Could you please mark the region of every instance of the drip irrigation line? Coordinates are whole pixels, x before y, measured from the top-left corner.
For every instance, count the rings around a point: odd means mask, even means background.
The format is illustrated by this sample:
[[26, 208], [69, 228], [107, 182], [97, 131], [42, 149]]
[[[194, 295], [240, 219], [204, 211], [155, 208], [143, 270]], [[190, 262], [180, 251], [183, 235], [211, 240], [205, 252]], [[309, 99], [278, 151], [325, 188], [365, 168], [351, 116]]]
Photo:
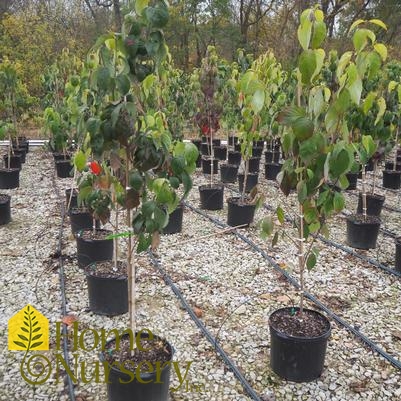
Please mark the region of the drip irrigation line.
[[[401, 277], [401, 273], [381, 263], [376, 260], [360, 254], [349, 247], [343, 245], [337, 242], [327, 239], [323, 236], [319, 234], [320, 235], [310, 234], [315, 237], [327, 245], [334, 247], [353, 256], [378, 268], [389, 274], [397, 277]], [[273, 211], [273, 208], [268, 205], [264, 203], [263, 208], [269, 211]], [[225, 185], [227, 188], [233, 192], [240, 192], [235, 189]], [[387, 231], [389, 237], [395, 235], [390, 231], [386, 229], [382, 229]], [[295, 223], [292, 219], [286, 217], [286, 222]]]
[[[61, 310], [63, 317], [67, 314], [65, 285], [64, 272], [63, 258], [62, 253], [62, 242], [63, 236], [65, 216], [65, 205], [63, 201], [60, 196], [55, 179], [55, 177], [53, 174], [52, 179], [53, 184], [58, 199], [59, 199], [61, 207], [61, 221], [60, 225], [57, 249], [59, 268], [59, 276], [61, 295]], [[62, 326], [63, 340], [63, 353], [64, 359], [68, 367], [70, 368], [69, 353], [68, 348], [68, 344], [67, 337], [68, 339], [67, 325], [63, 324]], [[71, 377], [68, 375], [66, 375], [66, 379], [70, 401], [76, 401], [74, 390], [74, 386]]]
[[[334, 320], [353, 334], [367, 345], [374, 351], [378, 353], [398, 369], [401, 370], [401, 361], [396, 359], [381, 348], [373, 341], [359, 331], [356, 326], [352, 326], [326, 306], [313, 295], [305, 290], [303, 295], [330, 316]], [[251, 240], [237, 231], [233, 231], [232, 233], [249, 245], [252, 249], [256, 251], [277, 271], [287, 278], [289, 282], [299, 289], [300, 287], [299, 283], [283, 269], [277, 264], [275, 260], [271, 257], [261, 248]], [[203, 211], [191, 205], [187, 201], [184, 205], [194, 212], [204, 217], [212, 222], [216, 225], [222, 227], [227, 227], [227, 224], [209, 215]]]
[[160, 272], [165, 282], [172, 290], [181, 303], [184, 308], [198, 327], [209, 342], [213, 345], [225, 364], [233, 373], [240, 382], [243, 388], [252, 400], [257, 401], [261, 401], [261, 399], [245, 378], [241, 373], [234, 363], [219, 344], [200, 319], [196, 315], [191, 307], [188, 303], [179, 289], [174, 283], [171, 278], [162, 267], [160, 262], [155, 257], [153, 253], [149, 250], [148, 254], [154, 267]]

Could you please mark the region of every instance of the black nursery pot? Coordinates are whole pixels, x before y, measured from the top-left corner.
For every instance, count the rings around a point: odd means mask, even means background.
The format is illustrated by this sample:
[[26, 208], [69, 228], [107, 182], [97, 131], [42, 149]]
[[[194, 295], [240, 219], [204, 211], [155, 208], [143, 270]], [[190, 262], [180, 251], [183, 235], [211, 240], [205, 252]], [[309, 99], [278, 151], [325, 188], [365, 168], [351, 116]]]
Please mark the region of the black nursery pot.
[[4, 167], [6, 168], [11, 167], [9, 168], [14, 168], [21, 169], [22, 167], [21, 155], [13, 154], [15, 155], [11, 155], [10, 160], [10, 165], [9, 167], [8, 160], [8, 155], [4, 155], [3, 157], [4, 163]]
[[[94, 263], [85, 267], [85, 272], [88, 289], [89, 307], [92, 312], [96, 314], [112, 316], [124, 314], [128, 311], [128, 280], [127, 275], [104, 277], [95, 275], [94, 272], [97, 264]], [[114, 261], [109, 261], [112, 267]]]
[[[70, 211], [69, 211], [71, 230], [73, 234], [83, 230], [93, 229], [93, 218], [91, 214], [85, 209], [80, 208], [76, 207], [70, 207]], [[95, 223], [97, 229], [100, 228], [100, 223], [97, 219]]]
[[[366, 194], [367, 208], [367, 214], [373, 216], [380, 216], [385, 199], [385, 197], [381, 195], [375, 194]], [[363, 209], [362, 194], [360, 191], [359, 196], [357, 210], [357, 214], [363, 214]]]
[[200, 147], [200, 151], [201, 155], [209, 155], [211, 150], [210, 149], [210, 145], [209, 147], [208, 143], [201, 143]]
[[[385, 170], [393, 170], [394, 164], [395, 163], [391, 161], [390, 163], [390, 161], [385, 163]], [[396, 163], [396, 171], [401, 171], [401, 163]]]
[[357, 187], [358, 172], [354, 173], [350, 172], [346, 174], [347, 180], [348, 178], [349, 183], [348, 188], [347, 186], [346, 190], [355, 190]]
[[225, 164], [221, 164], [220, 167], [220, 174], [221, 182], [226, 183], [235, 183], [237, 180], [238, 169], [238, 165]]
[[18, 188], [19, 186], [20, 169], [16, 168], [6, 169], [8, 168], [0, 168], [0, 189], [9, 189]]
[[401, 171], [385, 170], [383, 172], [383, 186], [384, 188], [393, 189], [399, 189], [401, 185]]
[[182, 230], [183, 216], [184, 206], [182, 205], [178, 205], [176, 209], [169, 215], [169, 220], [167, 225], [163, 230], [163, 234], [171, 234], [180, 233]]
[[9, 223], [11, 220], [11, 209], [10, 204], [11, 198], [9, 195], [5, 194], [0, 194], [0, 225], [4, 225]]
[[57, 152], [55, 152], [54, 151], [53, 156], [55, 162], [59, 160], [70, 160], [71, 158], [72, 157], [68, 154], [61, 153]]
[[401, 237], [397, 237], [395, 240], [396, 251], [395, 262], [395, 270], [401, 273]]
[[71, 172], [73, 171], [73, 167], [71, 164], [70, 160], [59, 160], [55, 162], [56, 166], [57, 176], [59, 178], [67, 178], [71, 177]]
[[327, 329], [324, 333], [317, 337], [301, 337], [288, 335], [281, 332], [274, 328], [271, 321], [275, 314], [285, 312], [291, 313], [292, 309], [298, 312], [299, 308], [284, 308], [274, 311], [269, 319], [269, 326], [271, 339], [270, 360], [270, 365], [273, 371], [281, 377], [287, 380], [297, 382], [308, 382], [316, 379], [322, 375], [328, 340], [331, 333], [331, 325], [327, 318], [318, 312], [304, 308], [304, 313], [316, 314], [317, 318], [326, 320]]
[[222, 146], [218, 146], [214, 147], [214, 156], [219, 160], [225, 160], [227, 155], [227, 149], [225, 146], [221, 145]]
[[[211, 174], [211, 165], [212, 167], [211, 159], [209, 158], [202, 158], [202, 172], [205, 174]], [[218, 166], [219, 160], [214, 158], [213, 161], [213, 173], [216, 174], [217, 174], [218, 170]]]
[[[112, 260], [113, 256], [113, 239], [108, 239], [104, 238], [100, 239], [89, 239], [83, 238], [82, 234], [91, 230], [85, 230], [77, 233], [75, 236], [77, 244], [77, 253], [78, 263], [79, 267], [83, 268], [88, 265], [97, 262], [107, 260]], [[112, 232], [107, 230], [103, 230], [97, 229], [98, 234], [100, 232], [107, 234], [112, 234]]]
[[254, 217], [256, 206], [255, 204], [246, 204], [248, 203], [241, 204], [240, 197], [233, 197], [227, 199], [228, 208], [227, 217], [227, 224], [232, 227], [243, 225], [248, 225], [252, 223], [254, 219]]
[[206, 185], [199, 186], [200, 199], [201, 209], [210, 210], [219, 210], [223, 209], [224, 188], [222, 185], [216, 184], [210, 185], [208, 184]]
[[[258, 173], [249, 173], [247, 176], [247, 180], [245, 190], [246, 193], [249, 193], [258, 183]], [[239, 187], [239, 191], [242, 192], [243, 190], [244, 179], [245, 175], [243, 174], [239, 174], [237, 175]]]
[[232, 165], [236, 165], [238, 166], [240, 165], [242, 156], [240, 152], [238, 151], [229, 151], [228, 154], [228, 163]]
[[[108, 397], [108, 401], [169, 401], [169, 393], [171, 369], [171, 363], [160, 364], [161, 366], [159, 373], [156, 368], [153, 372], [142, 372], [140, 375], [141, 381], [138, 381], [134, 372], [130, 375], [119, 369], [118, 363], [113, 363], [112, 366], [106, 362], [104, 354], [100, 353], [100, 362], [107, 363], [110, 369], [107, 386]], [[167, 348], [171, 356], [170, 363], [173, 357], [173, 350], [171, 345], [167, 342]], [[147, 333], [141, 331], [141, 338], [149, 337]], [[161, 340], [160, 337], [154, 336], [154, 341]], [[122, 337], [128, 337], [127, 333]]]
[[200, 140], [202, 139], [193, 139], [192, 142], [198, 149], [200, 151], [202, 141]]
[[255, 157], [261, 158], [263, 151], [263, 147], [254, 147], [252, 150], [252, 156]]
[[280, 158], [280, 154], [279, 151], [273, 151], [269, 150], [264, 152], [265, 158], [265, 163], [271, 163], [273, 162], [277, 164], [278, 163]]
[[[69, 188], [65, 190], [66, 202], [66, 206], [67, 210], [78, 207], [78, 193], [76, 189], [74, 187], [73, 189]], [[72, 196], [71, 194], [72, 191]]]
[[260, 157], [251, 157], [248, 161], [249, 165], [248, 169], [249, 173], [257, 173], [259, 172], [260, 162]]
[[367, 216], [366, 221], [361, 213], [356, 215], [351, 215], [346, 217], [347, 225], [347, 242], [350, 247], [358, 249], [369, 249], [376, 248], [376, 245], [380, 227], [381, 220], [376, 216]]
[[233, 146], [238, 143], [238, 137], [234, 136], [230, 136], [228, 139], [228, 144], [229, 146]]
[[24, 148], [18, 147], [20, 148], [13, 148], [13, 153], [18, 156], [19, 155], [21, 159], [21, 163], [24, 164], [26, 161], [26, 149]]
[[266, 163], [265, 166], [265, 178], [269, 180], [276, 180], [277, 176], [281, 169], [282, 165], [283, 164], [277, 163]]

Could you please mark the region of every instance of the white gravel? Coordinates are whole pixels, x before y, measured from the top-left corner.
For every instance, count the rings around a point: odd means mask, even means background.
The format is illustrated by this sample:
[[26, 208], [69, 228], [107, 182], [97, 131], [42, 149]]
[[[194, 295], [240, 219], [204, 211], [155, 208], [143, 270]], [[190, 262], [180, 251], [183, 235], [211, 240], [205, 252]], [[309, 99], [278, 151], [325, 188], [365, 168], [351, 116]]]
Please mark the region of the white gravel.
[[[163, 237], [157, 256], [190, 305], [202, 313], [201, 319], [258, 394], [265, 400], [316, 400], [345, 401], [352, 400], [393, 401], [401, 398], [401, 373], [339, 325], [332, 321], [332, 333], [327, 352], [325, 369], [321, 378], [310, 383], [296, 384], [279, 379], [269, 368], [269, 334], [267, 322], [270, 311], [297, 301], [298, 295], [292, 286], [268, 264], [265, 259], [233, 234], [223, 234], [199, 240], [202, 236], [221, 231], [214, 224], [186, 208], [182, 233]], [[60, 209], [52, 181], [54, 172], [51, 156], [38, 149], [29, 153], [21, 174], [21, 185], [19, 189], [1, 191], [12, 195], [12, 223], [0, 228], [0, 252], [3, 277], [0, 283], [1, 307], [0, 400], [67, 400], [64, 383], [55, 383], [54, 377], [47, 384], [33, 388], [21, 379], [18, 368], [23, 353], [7, 350], [7, 320], [29, 302], [51, 320], [51, 350], [46, 355], [53, 360], [55, 356], [55, 322], [61, 320], [61, 299], [57, 258], [53, 257], [57, 246], [60, 221]], [[318, 241], [321, 252], [316, 268], [307, 275], [307, 289], [335, 312], [377, 343], [398, 360], [401, 354], [401, 340], [395, 333], [401, 332], [400, 279], [345, 253]], [[182, 388], [171, 394], [171, 400], [224, 400], [235, 401], [250, 400], [239, 383], [200, 332], [171, 290], [164, 282], [146, 255], [135, 257], [138, 268], [138, 326], [149, 329], [169, 340], [176, 350], [175, 358], [183, 367], [186, 361], [193, 361], [188, 376], [188, 388]], [[123, 329], [128, 325], [127, 315], [114, 317], [99, 316], [89, 312], [85, 278], [76, 261], [76, 248], [67, 219], [64, 226], [63, 249], [68, 313], [76, 317], [81, 331], [88, 328]], [[274, 248], [259, 238], [256, 226], [240, 231], [258, 244], [284, 268], [296, 277], [295, 250], [290, 241], [282, 241]], [[106, 385], [79, 381], [74, 387], [77, 401], [107, 401]], [[394, 262], [394, 244], [391, 238], [379, 235], [380, 248], [362, 253], [391, 266]], [[266, 203], [275, 208], [283, 199], [274, 184], [263, 179], [263, 164], [259, 180], [260, 188], [266, 195]], [[383, 210], [385, 227], [394, 232], [399, 231], [401, 214]], [[344, 244], [345, 222], [338, 216], [332, 225], [331, 239]], [[199, 207], [198, 186], [209, 181], [197, 172], [194, 188], [189, 197], [189, 204]], [[98, 361], [97, 352], [78, 351], [77, 359], [90, 365]], [[386, 204], [399, 207], [398, 192], [379, 189], [386, 197]], [[64, 189], [71, 185], [72, 179], [56, 179], [58, 190], [64, 201]], [[349, 194], [347, 198], [347, 211], [355, 211], [357, 197]], [[207, 212], [225, 223], [227, 210], [226, 204], [223, 211]], [[259, 209], [255, 222], [268, 212]], [[172, 386], [178, 386], [178, 380], [174, 374]], [[225, 198], [233, 193], [226, 187]], [[295, 204], [291, 195], [286, 203]], [[202, 390], [196, 393], [195, 386]]]

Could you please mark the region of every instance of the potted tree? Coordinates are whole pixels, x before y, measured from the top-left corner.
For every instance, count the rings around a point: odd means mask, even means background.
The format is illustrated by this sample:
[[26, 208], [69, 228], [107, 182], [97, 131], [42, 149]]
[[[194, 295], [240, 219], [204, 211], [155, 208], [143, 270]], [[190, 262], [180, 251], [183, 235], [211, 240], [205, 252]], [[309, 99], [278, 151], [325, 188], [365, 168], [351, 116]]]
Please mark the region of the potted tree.
[[[128, 400], [136, 398], [145, 401], [164, 401], [168, 399], [170, 368], [165, 362], [171, 361], [173, 352], [170, 344], [165, 340], [146, 331], [139, 331], [136, 324], [136, 298], [135, 267], [133, 253], [135, 249], [139, 252], [146, 251], [151, 244], [156, 245], [160, 237], [160, 233], [168, 223], [169, 215], [179, 203], [180, 199], [175, 190], [183, 183], [185, 194], [191, 187], [190, 172], [194, 171], [198, 152], [195, 145], [178, 141], [173, 145], [163, 113], [148, 109], [146, 99], [150, 94], [150, 88], [157, 83], [156, 77], [167, 52], [162, 29], [168, 20], [168, 7], [163, 1], [144, 1], [135, 3], [135, 9], [125, 16], [123, 34], [113, 33], [100, 37], [91, 54], [108, 54], [102, 57], [92, 76], [93, 89], [101, 92], [105, 95], [95, 115], [88, 120], [90, 126], [90, 147], [95, 156], [99, 157], [105, 152], [110, 153], [110, 165], [115, 171], [122, 188], [122, 195], [115, 200], [124, 206], [128, 231], [117, 235], [127, 237], [127, 258], [130, 332], [109, 342], [101, 356], [102, 360], [110, 364], [110, 371], [108, 388], [109, 400]], [[152, 360], [153, 372], [142, 372], [139, 378], [123, 384], [128, 375], [117, 366], [126, 363], [135, 368], [143, 361], [149, 361], [150, 353], [155, 356]], [[160, 376], [156, 381], [156, 361], [161, 365]], [[132, 340], [133, 334], [138, 341]]]
[[0, 87], [2, 99], [1, 105], [5, 113], [10, 121], [3, 123], [2, 127], [3, 135], [7, 134], [9, 143], [8, 146], [8, 152], [4, 159], [6, 166], [0, 169], [0, 188], [5, 189], [17, 188], [19, 185], [19, 177], [21, 166], [21, 155], [17, 155], [12, 145], [13, 139], [18, 137], [17, 130], [17, 108], [16, 99], [19, 80], [16, 66], [14, 65], [5, 58], [0, 65]]
[[206, 55], [203, 59], [201, 68], [199, 74], [200, 86], [203, 96], [199, 111], [196, 116], [196, 121], [202, 132], [206, 136], [209, 155], [202, 158], [202, 164], [203, 172], [210, 175], [210, 183], [199, 186], [201, 208], [208, 210], [219, 210], [223, 208], [223, 201], [224, 187], [222, 184], [214, 182], [214, 176], [217, 172], [218, 164], [219, 159], [215, 157], [214, 134], [220, 127], [219, 121], [221, 112], [221, 107], [216, 101], [216, 93], [218, 86], [218, 58], [214, 46], [208, 46]]
[[[319, 250], [314, 246], [317, 233], [328, 234], [327, 219], [344, 208], [344, 199], [342, 193], [329, 184], [334, 183], [343, 189], [349, 184], [346, 175], [354, 161], [354, 151], [345, 138], [348, 131], [345, 122], [345, 112], [351, 104], [358, 104], [360, 100], [360, 77], [354, 74], [355, 64], [348, 58], [337, 71], [338, 77], [344, 84], [333, 93], [319, 80], [326, 52], [320, 47], [325, 38], [326, 28], [322, 11], [316, 8], [306, 10], [302, 13], [298, 30], [298, 38], [303, 51], [298, 59], [296, 104], [286, 108], [279, 114], [279, 122], [286, 127], [281, 140], [284, 153], [288, 156], [278, 177], [281, 189], [286, 196], [292, 189], [296, 191], [298, 203], [298, 215], [295, 223], [297, 236], [293, 237], [284, 230], [283, 234], [293, 242], [297, 250], [300, 291], [300, 306], [278, 309], [269, 316], [271, 340], [270, 364], [274, 372], [285, 379], [298, 382], [311, 381], [320, 376], [323, 370], [326, 348], [331, 329], [329, 320], [321, 313], [305, 308], [304, 302], [305, 280], [305, 270], [314, 268]], [[261, 221], [262, 235], [269, 235], [275, 232], [273, 218], [269, 216]], [[284, 211], [280, 206], [277, 210], [277, 217], [281, 228], [285, 221]], [[277, 241], [280, 233], [276, 231], [272, 241], [274, 245]]]

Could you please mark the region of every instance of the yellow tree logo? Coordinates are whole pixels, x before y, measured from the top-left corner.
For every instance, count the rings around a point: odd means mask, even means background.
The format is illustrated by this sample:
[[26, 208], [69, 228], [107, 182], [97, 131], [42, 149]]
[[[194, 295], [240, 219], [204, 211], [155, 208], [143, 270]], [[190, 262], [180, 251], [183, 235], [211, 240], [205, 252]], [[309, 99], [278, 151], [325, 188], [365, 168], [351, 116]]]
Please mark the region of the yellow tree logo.
[[30, 305], [28, 305], [21, 310], [10, 319], [8, 323], [8, 346], [9, 350], [21, 350], [27, 352], [31, 350], [49, 350], [49, 326], [48, 319]]
[[24, 380], [30, 384], [34, 385], [43, 384], [49, 378], [51, 371], [51, 365], [49, 359], [40, 353], [28, 356], [29, 351], [49, 350], [49, 324], [48, 319], [39, 312], [31, 305], [27, 305], [10, 319], [8, 323], [8, 350], [25, 351], [23, 358], [20, 365], [20, 373]]

